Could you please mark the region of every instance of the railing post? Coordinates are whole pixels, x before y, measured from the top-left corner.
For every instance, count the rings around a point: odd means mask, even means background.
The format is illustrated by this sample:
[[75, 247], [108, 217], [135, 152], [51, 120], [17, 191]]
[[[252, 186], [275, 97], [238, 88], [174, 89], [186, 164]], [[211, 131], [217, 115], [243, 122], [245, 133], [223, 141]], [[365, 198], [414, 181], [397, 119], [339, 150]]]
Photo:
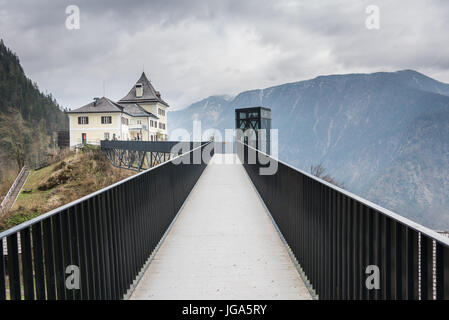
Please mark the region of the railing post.
[[449, 300], [449, 247], [439, 243], [437, 243], [436, 248], [436, 277], [437, 281], [436, 288], [436, 298], [439, 300]]
[[14, 233], [7, 238], [8, 262], [8, 272], [10, 287], [10, 296], [11, 300], [21, 300], [21, 286], [19, 266], [18, 246], [17, 239], [17, 233]]
[[407, 242], [407, 270], [408, 281], [407, 288], [407, 299], [412, 300], [418, 300], [419, 296], [419, 275], [418, 271], [419, 265], [419, 258], [418, 233], [415, 231], [407, 228], [407, 235], [408, 233]]
[[34, 300], [34, 287], [33, 272], [32, 251], [30, 227], [24, 229], [20, 232], [21, 246], [22, 270], [22, 274], [24, 290], [24, 300]]
[[421, 234], [421, 256], [420, 261], [421, 277], [421, 300], [433, 300], [434, 296], [433, 287], [433, 240]]
[[42, 240], [42, 224], [39, 222], [32, 226], [32, 236], [34, 263], [34, 267], [36, 290], [36, 298], [39, 300], [45, 300], [46, 296], [45, 295], [45, 283], [44, 264], [44, 260]]

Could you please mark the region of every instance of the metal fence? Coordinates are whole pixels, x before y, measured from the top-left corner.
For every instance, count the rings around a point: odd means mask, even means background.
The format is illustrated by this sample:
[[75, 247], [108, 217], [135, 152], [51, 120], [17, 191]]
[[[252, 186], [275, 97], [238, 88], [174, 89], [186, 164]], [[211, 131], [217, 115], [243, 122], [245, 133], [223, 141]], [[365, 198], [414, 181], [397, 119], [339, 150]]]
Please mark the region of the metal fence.
[[158, 152], [167, 153], [174, 153], [172, 150], [176, 148], [176, 152], [186, 150], [191, 150], [196, 147], [206, 143], [206, 141], [200, 142], [178, 141], [135, 141], [113, 140], [101, 140], [100, 143], [102, 149], [114, 149], [132, 151]]
[[109, 140], [102, 140], [100, 143], [101, 148], [107, 158], [113, 166], [138, 171], [145, 170], [168, 160], [188, 150], [191, 150], [205, 143], [206, 142], [193, 142], [171, 141], [131, 141]]
[[[290, 166], [248, 146], [238, 142], [243, 151], [238, 154], [248, 174], [300, 265], [308, 280], [320, 299], [449, 299], [449, 240], [435, 232], [311, 175]], [[368, 266], [377, 266], [379, 271], [379, 289], [367, 286], [368, 277], [372, 274]], [[259, 175], [259, 169], [274, 163], [278, 166], [275, 175]]]
[[[3, 251], [3, 246], [0, 246], [0, 300], [11, 299], [15, 300], [26, 299], [122, 299], [126, 293], [179, 210], [191, 190], [207, 165], [202, 159], [197, 165], [193, 160], [197, 152], [202, 152], [208, 144], [203, 145], [176, 158], [103, 189], [6, 231], [0, 234], [0, 244], [5, 237], [7, 244], [7, 256]], [[66, 285], [73, 266], [79, 270], [79, 290]], [[21, 241], [21, 254], [19, 251], [17, 238], [20, 233]], [[187, 160], [178, 164], [173, 161]]]

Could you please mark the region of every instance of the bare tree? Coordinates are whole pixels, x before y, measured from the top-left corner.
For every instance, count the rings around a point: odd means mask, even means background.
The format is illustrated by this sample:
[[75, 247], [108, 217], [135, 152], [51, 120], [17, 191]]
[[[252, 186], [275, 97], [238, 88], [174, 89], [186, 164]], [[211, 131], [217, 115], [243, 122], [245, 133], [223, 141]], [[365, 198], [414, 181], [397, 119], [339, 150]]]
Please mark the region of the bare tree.
[[329, 174], [325, 171], [327, 171], [325, 167], [324, 167], [322, 163], [315, 165], [311, 165], [310, 172], [313, 175], [336, 186], [342, 188], [344, 188], [344, 183], [339, 182]]
[[13, 111], [0, 115], [0, 144], [9, 156], [15, 160], [19, 170], [24, 166], [25, 162], [26, 149], [31, 140], [31, 134], [30, 129], [26, 126], [24, 121], [19, 111]]

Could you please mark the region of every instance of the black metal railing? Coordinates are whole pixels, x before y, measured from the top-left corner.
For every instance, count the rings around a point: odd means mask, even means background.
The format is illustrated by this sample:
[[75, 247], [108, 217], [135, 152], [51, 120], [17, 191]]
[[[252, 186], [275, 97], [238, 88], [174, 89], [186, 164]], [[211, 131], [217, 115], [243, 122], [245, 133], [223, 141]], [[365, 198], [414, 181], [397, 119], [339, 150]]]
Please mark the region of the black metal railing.
[[101, 140], [100, 143], [101, 149], [116, 149], [134, 151], [158, 152], [167, 153], [174, 153], [173, 151], [176, 147], [176, 154], [178, 151], [191, 150], [196, 147], [207, 142], [205, 141], [201, 142], [181, 141], [136, 141], [114, 140]]
[[205, 142], [171, 141], [131, 141], [109, 140], [102, 140], [100, 143], [101, 148], [107, 158], [113, 166], [132, 170], [139, 171], [155, 166], [187, 151], [195, 148], [205, 143]]
[[[238, 142], [237, 152], [248, 174], [314, 290], [320, 299], [449, 299], [449, 240], [435, 232], [322, 180], [279, 161], [251, 147]], [[370, 282], [374, 278], [367, 279], [376, 272], [367, 271], [367, 266], [377, 266], [379, 271], [379, 287], [366, 286], [366, 281]], [[277, 166], [276, 172], [271, 175], [261, 175], [258, 169], [270, 166]]]
[[[141, 269], [161, 239], [191, 190], [207, 165], [197, 153], [208, 147], [209, 142], [167, 162], [119, 182], [8, 230], [0, 233], [0, 244], [6, 239], [7, 246], [6, 250], [0, 245], [0, 300], [41, 299], [122, 299], [127, 292]], [[79, 270], [79, 289], [74, 288], [75, 280], [69, 277], [74, 276], [73, 266]], [[206, 150], [213, 155], [213, 147]], [[202, 160], [194, 162], [194, 157]]]

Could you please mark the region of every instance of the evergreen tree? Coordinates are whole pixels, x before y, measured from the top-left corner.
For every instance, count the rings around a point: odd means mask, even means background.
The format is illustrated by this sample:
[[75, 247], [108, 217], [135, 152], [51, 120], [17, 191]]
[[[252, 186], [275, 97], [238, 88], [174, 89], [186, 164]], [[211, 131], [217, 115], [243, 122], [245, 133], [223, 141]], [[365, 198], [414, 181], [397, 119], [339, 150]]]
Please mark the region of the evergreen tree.
[[6, 47], [2, 39], [0, 39], [0, 157], [4, 165], [15, 163], [20, 167], [44, 155], [51, 144], [51, 138], [55, 130], [68, 128], [68, 118], [51, 94], [45, 94], [40, 91], [36, 83], [27, 78], [16, 54]]

